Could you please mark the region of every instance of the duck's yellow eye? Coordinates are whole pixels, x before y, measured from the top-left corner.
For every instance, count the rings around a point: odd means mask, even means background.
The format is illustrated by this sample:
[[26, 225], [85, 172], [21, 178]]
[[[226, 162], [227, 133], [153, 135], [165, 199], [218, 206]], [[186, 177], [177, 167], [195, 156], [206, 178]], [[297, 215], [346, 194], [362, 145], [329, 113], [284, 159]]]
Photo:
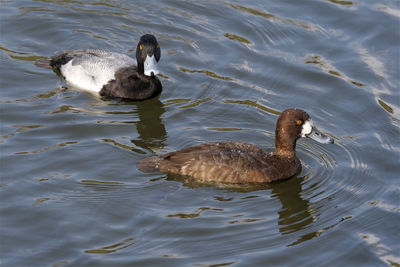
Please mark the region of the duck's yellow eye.
[[157, 43], [157, 48], [159, 48], [159, 45]]
[[298, 120], [297, 123], [299, 125], [301, 125], [303, 123], [302, 120]]
[[140, 50], [142, 50], [142, 45], [139, 46]]

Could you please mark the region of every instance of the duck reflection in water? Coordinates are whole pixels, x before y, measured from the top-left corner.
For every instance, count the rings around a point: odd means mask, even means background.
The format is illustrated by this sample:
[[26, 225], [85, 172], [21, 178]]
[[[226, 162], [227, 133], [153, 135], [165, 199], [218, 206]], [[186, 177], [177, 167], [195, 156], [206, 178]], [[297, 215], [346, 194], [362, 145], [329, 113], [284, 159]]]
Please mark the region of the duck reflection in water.
[[140, 120], [136, 123], [136, 127], [138, 134], [138, 138], [131, 140], [134, 145], [153, 152], [160, 151], [166, 146], [165, 142], [167, 137], [167, 133], [164, 125], [161, 118], [165, 110], [164, 105], [160, 101], [158, 95], [157, 97], [141, 102], [134, 102], [137, 108], [137, 113]]
[[[278, 222], [279, 230], [282, 235], [288, 235], [306, 228], [315, 221], [317, 220], [317, 215], [313, 211], [310, 201], [301, 197], [302, 193], [302, 182], [306, 177], [302, 178], [300, 177], [296, 177], [283, 183], [277, 183], [272, 186], [272, 196], [278, 198], [282, 204], [282, 208], [278, 212], [279, 218]], [[292, 246], [316, 237], [316, 235], [308, 235], [306, 236], [302, 236], [287, 246]]]

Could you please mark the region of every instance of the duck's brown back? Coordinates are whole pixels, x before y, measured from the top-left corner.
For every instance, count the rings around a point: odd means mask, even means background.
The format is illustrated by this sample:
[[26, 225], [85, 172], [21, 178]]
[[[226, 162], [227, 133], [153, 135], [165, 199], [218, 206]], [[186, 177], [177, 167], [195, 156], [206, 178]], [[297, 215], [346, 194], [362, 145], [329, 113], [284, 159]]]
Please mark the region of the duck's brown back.
[[162, 155], [147, 158], [139, 163], [139, 169], [145, 172], [151, 172], [158, 171], [190, 176], [201, 182], [242, 183], [266, 183], [278, 180], [289, 178], [297, 173], [301, 170], [301, 166], [300, 162], [296, 157], [288, 158], [279, 156], [272, 153], [268, 153], [253, 145], [239, 142], [216, 142], [198, 145]]

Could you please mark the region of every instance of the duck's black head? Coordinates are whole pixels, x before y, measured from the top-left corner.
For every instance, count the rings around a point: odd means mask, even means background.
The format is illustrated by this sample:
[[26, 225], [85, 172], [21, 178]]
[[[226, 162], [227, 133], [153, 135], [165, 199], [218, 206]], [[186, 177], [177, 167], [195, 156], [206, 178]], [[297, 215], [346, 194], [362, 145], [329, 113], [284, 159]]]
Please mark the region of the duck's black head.
[[297, 139], [303, 137], [307, 137], [315, 140], [321, 143], [330, 144], [334, 143], [334, 140], [330, 137], [323, 134], [314, 126], [310, 117], [305, 111], [298, 109], [288, 109], [283, 111], [278, 119], [276, 127], [275, 145], [277, 154], [286, 155], [291, 156], [295, 154], [295, 148]]
[[150, 34], [146, 34], [141, 37], [137, 47], [136, 53], [136, 57], [138, 65], [138, 69], [139, 73], [148, 76], [153, 76], [159, 73], [157, 64], [160, 59], [161, 54], [161, 50], [156, 38]]

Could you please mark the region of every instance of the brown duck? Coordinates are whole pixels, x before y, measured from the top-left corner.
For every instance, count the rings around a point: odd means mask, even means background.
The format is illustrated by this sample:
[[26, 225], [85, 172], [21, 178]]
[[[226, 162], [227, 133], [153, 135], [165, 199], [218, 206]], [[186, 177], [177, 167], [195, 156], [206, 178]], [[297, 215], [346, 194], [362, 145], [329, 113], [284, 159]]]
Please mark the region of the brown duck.
[[311, 138], [321, 143], [333, 144], [333, 139], [321, 133], [314, 127], [309, 115], [301, 109], [287, 109], [279, 116], [276, 127], [275, 152], [269, 153], [253, 145], [240, 142], [216, 142], [201, 144], [197, 145], [173, 152], [157, 156], [148, 157], [141, 161], [137, 167], [144, 172], [163, 172], [172, 173], [189, 176], [200, 182], [237, 183], [267, 183], [290, 178], [301, 171], [301, 162], [296, 156], [295, 152], [296, 142], [300, 137], [306, 137]]

